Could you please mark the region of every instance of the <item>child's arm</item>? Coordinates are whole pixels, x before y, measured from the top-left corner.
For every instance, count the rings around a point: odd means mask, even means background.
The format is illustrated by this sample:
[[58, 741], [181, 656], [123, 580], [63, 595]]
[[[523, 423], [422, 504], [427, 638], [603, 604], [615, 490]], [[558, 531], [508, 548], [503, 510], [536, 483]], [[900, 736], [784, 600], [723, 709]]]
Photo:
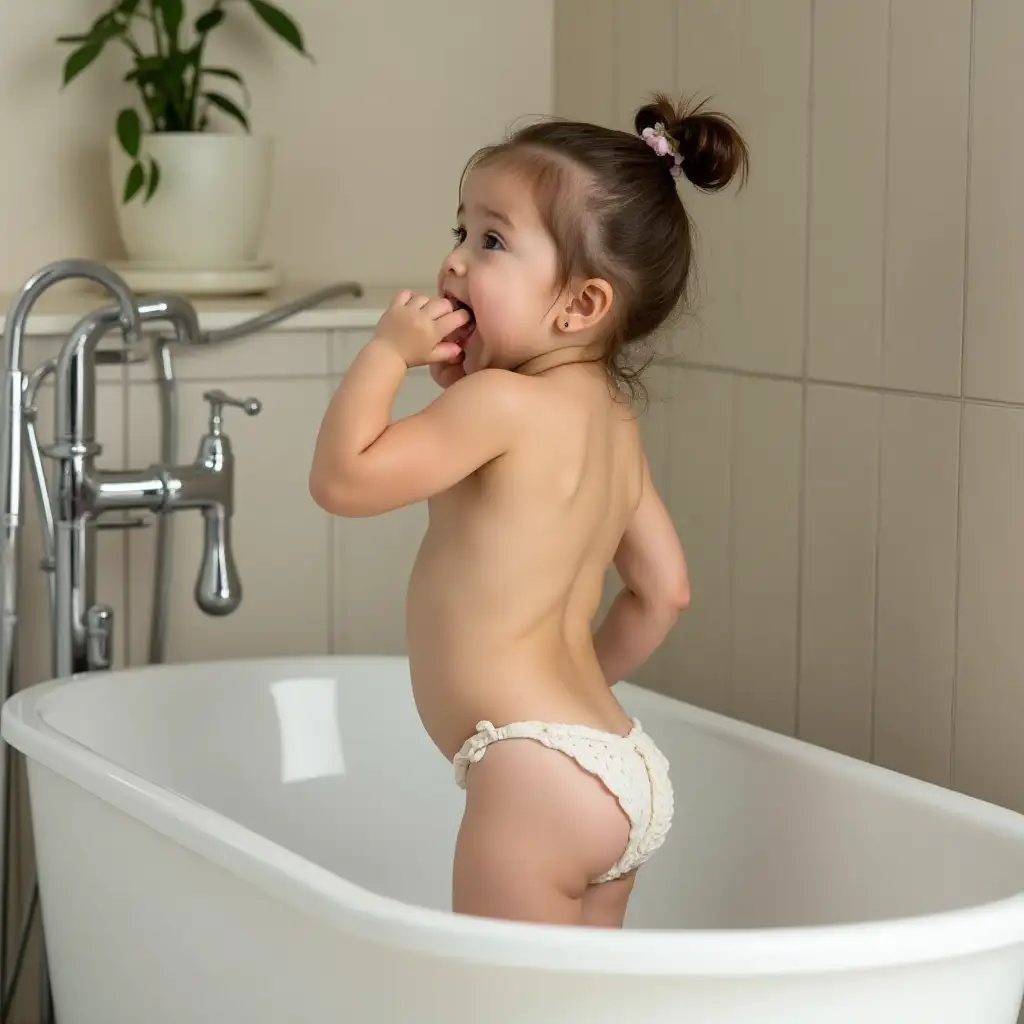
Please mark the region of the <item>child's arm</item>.
[[372, 516], [439, 494], [509, 449], [514, 433], [513, 408], [517, 405], [518, 382], [514, 375], [497, 371], [482, 371], [459, 381], [418, 414], [390, 423], [393, 401], [409, 366], [450, 360], [454, 346], [442, 340], [463, 322], [464, 313], [451, 311], [450, 303], [400, 292], [381, 321], [374, 338], [359, 353], [340, 384], [322, 420], [309, 477], [309, 490], [315, 502], [331, 514], [354, 517]]
[[609, 686], [628, 677], [644, 663], [663, 641], [689, 602], [689, 581], [684, 553], [671, 518], [654, 486], [645, 459], [642, 492], [638, 506], [621, 540], [614, 562], [624, 585], [594, 637], [595, 652]]

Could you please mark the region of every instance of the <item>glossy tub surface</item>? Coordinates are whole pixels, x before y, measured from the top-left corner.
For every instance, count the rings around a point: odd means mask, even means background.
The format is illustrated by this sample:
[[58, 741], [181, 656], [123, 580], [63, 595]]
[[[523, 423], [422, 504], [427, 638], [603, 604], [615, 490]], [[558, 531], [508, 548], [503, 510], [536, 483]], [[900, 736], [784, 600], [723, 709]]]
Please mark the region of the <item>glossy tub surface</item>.
[[473, 919], [448, 912], [451, 857], [464, 796], [418, 723], [404, 658], [338, 657], [159, 666], [41, 684], [15, 695], [3, 709], [2, 735], [28, 759], [30, 796], [55, 999], [60, 1024], [341, 1021], [491, 1024], [638, 1021], [738, 1024], [1013, 1024], [1024, 987], [1024, 817], [623, 683], [619, 696], [669, 756], [676, 790], [676, 823], [665, 846], [641, 872], [624, 931], [569, 929]]

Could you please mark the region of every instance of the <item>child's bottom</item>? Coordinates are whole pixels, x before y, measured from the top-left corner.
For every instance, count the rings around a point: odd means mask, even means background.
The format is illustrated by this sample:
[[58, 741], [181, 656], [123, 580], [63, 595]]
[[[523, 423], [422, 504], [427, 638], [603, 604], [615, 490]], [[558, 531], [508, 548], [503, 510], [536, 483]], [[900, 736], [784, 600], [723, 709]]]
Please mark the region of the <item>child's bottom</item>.
[[[579, 908], [549, 913], [542, 907], [528, 908], [538, 887], [551, 886], [567, 899], [595, 904], [621, 902], [620, 919], [635, 871], [663, 844], [672, 822], [674, 801], [667, 760], [635, 720], [627, 737], [580, 725], [520, 722], [497, 728], [485, 721], [454, 758], [456, 784], [467, 790], [467, 806], [456, 852], [456, 902], [464, 905], [515, 904], [485, 915], [570, 920]], [[625, 893], [620, 902], [614, 894]]]

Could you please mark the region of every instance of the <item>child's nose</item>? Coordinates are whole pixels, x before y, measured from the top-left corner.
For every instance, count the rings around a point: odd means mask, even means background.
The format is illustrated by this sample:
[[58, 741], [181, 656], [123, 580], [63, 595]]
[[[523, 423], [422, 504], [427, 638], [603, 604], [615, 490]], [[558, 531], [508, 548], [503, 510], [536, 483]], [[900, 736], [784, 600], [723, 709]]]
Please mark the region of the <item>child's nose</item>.
[[442, 272], [445, 276], [452, 275], [459, 277], [464, 276], [466, 272], [467, 261], [461, 247], [448, 254], [442, 266]]

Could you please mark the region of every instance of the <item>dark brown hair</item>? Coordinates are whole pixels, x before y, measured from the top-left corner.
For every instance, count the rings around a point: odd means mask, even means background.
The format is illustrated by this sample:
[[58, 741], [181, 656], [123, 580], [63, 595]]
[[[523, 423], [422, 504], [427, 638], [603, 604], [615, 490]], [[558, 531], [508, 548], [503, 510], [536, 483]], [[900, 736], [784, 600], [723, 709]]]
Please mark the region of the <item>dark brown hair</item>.
[[519, 129], [503, 143], [482, 149], [470, 160], [465, 169], [501, 161], [528, 175], [540, 214], [557, 247], [563, 288], [574, 278], [602, 277], [612, 285], [614, 298], [604, 363], [613, 380], [626, 386], [634, 397], [648, 360], [637, 362], [635, 349], [677, 312], [688, 289], [693, 251], [691, 223], [671, 171], [675, 163], [673, 154], [658, 155], [642, 136], [643, 130], [661, 125], [679, 152], [682, 174], [699, 189], [711, 193], [725, 188], [738, 173], [745, 182], [750, 163], [747, 146], [729, 117], [658, 94], [634, 115], [635, 134], [582, 122], [554, 118]]

